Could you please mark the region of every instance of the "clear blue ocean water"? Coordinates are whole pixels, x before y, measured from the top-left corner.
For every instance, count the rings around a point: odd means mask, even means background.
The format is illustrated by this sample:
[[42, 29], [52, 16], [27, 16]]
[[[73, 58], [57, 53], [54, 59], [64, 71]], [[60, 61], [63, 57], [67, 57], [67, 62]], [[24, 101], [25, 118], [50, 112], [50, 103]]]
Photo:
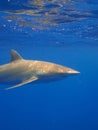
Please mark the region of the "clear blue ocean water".
[[46, 83], [36, 84], [28, 84], [19, 88], [14, 89], [7, 91], [3, 89], [9, 86], [0, 84], [0, 130], [98, 130], [98, 0], [59, 0], [61, 1], [55, 0], [2, 0], [0, 3], [0, 65], [10, 62], [10, 50], [13, 49], [17, 50], [25, 59], [34, 59], [52, 62], [70, 67], [82, 72], [78, 75], [69, 77], [60, 81]]

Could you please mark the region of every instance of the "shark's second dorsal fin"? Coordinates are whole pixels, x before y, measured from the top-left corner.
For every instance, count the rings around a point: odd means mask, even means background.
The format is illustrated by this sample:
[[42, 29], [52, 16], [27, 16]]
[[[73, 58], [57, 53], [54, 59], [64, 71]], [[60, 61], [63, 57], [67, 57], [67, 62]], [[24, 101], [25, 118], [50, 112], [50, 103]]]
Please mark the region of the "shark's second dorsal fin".
[[18, 60], [19, 60], [23, 59], [17, 51], [13, 50], [11, 50], [11, 62]]

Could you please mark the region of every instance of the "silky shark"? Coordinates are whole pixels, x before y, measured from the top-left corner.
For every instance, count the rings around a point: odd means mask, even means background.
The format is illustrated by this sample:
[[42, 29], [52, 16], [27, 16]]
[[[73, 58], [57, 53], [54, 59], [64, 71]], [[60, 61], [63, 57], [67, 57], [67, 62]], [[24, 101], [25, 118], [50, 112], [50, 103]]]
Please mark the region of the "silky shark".
[[0, 83], [3, 84], [13, 84], [14, 82], [14, 86], [12, 86], [5, 89], [8, 90], [14, 88], [19, 87], [28, 83], [29, 83], [39, 80], [46, 79], [44, 80], [49, 79], [53, 79], [59, 77], [65, 77], [69, 75], [77, 74], [81, 73], [80, 72], [70, 68], [56, 64], [49, 62], [34, 60], [26, 60], [21, 57], [19, 53], [14, 50], [11, 50], [11, 62], [7, 64], [3, 65], [0, 66]]

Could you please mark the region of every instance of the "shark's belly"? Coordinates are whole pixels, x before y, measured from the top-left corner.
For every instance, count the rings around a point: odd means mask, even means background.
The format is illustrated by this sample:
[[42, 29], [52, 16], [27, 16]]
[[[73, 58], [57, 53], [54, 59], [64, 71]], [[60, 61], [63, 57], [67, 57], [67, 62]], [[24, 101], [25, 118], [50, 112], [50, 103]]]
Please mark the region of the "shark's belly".
[[0, 75], [0, 83], [19, 83], [25, 80], [30, 77], [30, 74], [22, 73], [24, 72], [18, 73], [13, 73], [15, 72], [11, 73], [7, 73], [3, 74], [5, 73], [1, 74]]

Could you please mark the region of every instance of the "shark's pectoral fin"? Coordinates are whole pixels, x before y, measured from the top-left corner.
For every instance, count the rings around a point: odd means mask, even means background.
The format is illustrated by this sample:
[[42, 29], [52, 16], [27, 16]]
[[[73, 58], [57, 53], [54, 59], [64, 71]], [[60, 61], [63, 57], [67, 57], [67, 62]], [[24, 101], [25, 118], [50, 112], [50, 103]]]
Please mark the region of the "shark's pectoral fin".
[[23, 81], [23, 82], [11, 87], [7, 88], [4, 89], [7, 90], [19, 87], [28, 83], [30, 83], [37, 80], [39, 78], [35, 77], [33, 77], [28, 79], [27, 79]]

